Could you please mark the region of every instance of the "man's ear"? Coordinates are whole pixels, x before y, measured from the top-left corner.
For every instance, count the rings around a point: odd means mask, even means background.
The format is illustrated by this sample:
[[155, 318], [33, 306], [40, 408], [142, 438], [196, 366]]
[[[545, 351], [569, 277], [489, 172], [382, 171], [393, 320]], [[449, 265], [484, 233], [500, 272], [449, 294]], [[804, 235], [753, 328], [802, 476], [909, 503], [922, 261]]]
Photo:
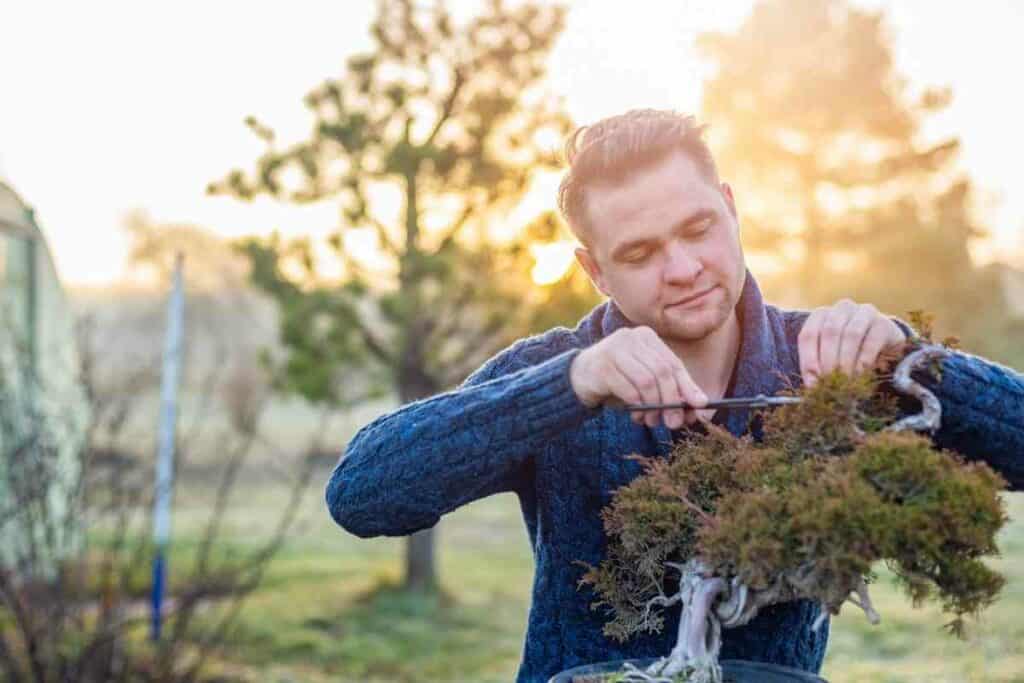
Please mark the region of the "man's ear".
[[584, 269], [597, 289], [606, 296], [611, 297], [611, 296], [604, 283], [604, 279], [599, 266], [591, 253], [585, 248], [581, 247], [577, 247], [574, 252], [577, 260]]
[[721, 182], [721, 191], [728, 207], [734, 218], [738, 217], [736, 209], [734, 195], [731, 186], [726, 182]]

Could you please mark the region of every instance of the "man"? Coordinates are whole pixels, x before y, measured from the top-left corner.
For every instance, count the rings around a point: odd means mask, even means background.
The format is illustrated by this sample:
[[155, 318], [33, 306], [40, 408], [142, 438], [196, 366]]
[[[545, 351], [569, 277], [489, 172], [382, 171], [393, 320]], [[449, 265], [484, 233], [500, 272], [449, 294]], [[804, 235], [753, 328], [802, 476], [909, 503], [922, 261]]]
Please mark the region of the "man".
[[[559, 193], [559, 206], [582, 245], [576, 256], [606, 300], [571, 330], [561, 327], [517, 342], [487, 362], [457, 390], [409, 404], [368, 424], [351, 440], [327, 487], [327, 503], [338, 524], [359, 536], [402, 535], [433, 526], [443, 514], [483, 496], [510, 490], [518, 494], [536, 562], [531, 610], [519, 681], [542, 682], [557, 672], [582, 663], [666, 655], [674, 642], [679, 614], [670, 610], [662, 633], [643, 635], [621, 644], [602, 635], [605, 615], [588, 607], [596, 598], [589, 589], [576, 590], [582, 570], [575, 560], [597, 565], [607, 544], [599, 514], [615, 490], [639, 475], [639, 465], [625, 454], [667, 455], [675, 438], [712, 420], [738, 436], [748, 429], [749, 411], [703, 411], [708, 399], [773, 393], [838, 368], [849, 373], [872, 365], [884, 348], [903, 343], [914, 330], [868, 306], [846, 301], [810, 312], [783, 310], [764, 303], [755, 280], [745, 266], [733, 190], [721, 181], [692, 117], [643, 109], [613, 117], [576, 132], [567, 145], [569, 168]], [[987, 460], [1017, 489], [1024, 483], [1024, 378], [1010, 370], [960, 352], [944, 362], [941, 386], [930, 386], [943, 404], [943, 428], [935, 435], [936, 444]], [[768, 662], [818, 672], [825, 652], [829, 625], [810, 631], [819, 607], [806, 600], [766, 608], [749, 625], [724, 632], [721, 657]], [[628, 413], [606, 405], [686, 401], [696, 409]]]

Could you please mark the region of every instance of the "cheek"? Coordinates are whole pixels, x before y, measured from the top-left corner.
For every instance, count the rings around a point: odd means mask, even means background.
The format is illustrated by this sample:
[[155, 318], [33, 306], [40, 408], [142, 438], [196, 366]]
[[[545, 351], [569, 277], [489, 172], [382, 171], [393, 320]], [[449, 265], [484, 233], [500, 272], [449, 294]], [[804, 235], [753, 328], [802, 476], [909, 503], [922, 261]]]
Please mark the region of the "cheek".
[[618, 292], [630, 301], [639, 303], [654, 302], [658, 300], [662, 272], [659, 266], [653, 265], [648, 267], [636, 269], [619, 273], [612, 284]]
[[656, 300], [658, 296], [660, 286], [663, 280], [664, 271], [660, 264], [652, 264], [652, 265], [639, 271], [634, 279], [635, 284], [634, 287], [639, 297], [648, 300]]
[[721, 273], [730, 273], [739, 268], [742, 260], [741, 251], [737, 242], [724, 240], [713, 245], [709, 245], [708, 249], [704, 252], [705, 264], [711, 267], [715, 270]]

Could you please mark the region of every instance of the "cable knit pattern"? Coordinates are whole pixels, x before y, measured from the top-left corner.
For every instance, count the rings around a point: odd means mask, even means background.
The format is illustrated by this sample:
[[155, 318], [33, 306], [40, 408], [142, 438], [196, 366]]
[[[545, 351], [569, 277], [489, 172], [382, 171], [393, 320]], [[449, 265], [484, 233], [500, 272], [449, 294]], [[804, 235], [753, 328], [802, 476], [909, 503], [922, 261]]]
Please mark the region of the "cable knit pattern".
[[963, 352], [955, 352], [942, 363], [940, 382], [926, 373], [914, 372], [913, 377], [940, 398], [942, 409], [942, 425], [933, 439], [937, 446], [956, 451], [970, 460], [982, 460], [1007, 479], [1010, 491], [1024, 490], [1024, 375], [997, 363]]
[[[331, 515], [346, 530], [361, 537], [405, 535], [434, 525], [443, 515], [475, 499], [505, 491], [517, 493], [535, 560], [534, 585], [518, 682], [541, 683], [555, 673], [583, 663], [665, 655], [673, 646], [678, 624], [678, 609], [667, 612], [663, 633], [640, 635], [621, 645], [601, 634], [607, 615], [589, 608], [596, 597], [589, 587], [576, 588], [584, 569], [573, 562], [599, 563], [607, 544], [599, 514], [616, 489], [639, 475], [640, 464], [622, 457], [632, 453], [665, 457], [680, 434], [660, 425], [654, 428], [634, 424], [625, 411], [586, 408], [572, 390], [568, 370], [578, 352], [630, 323], [611, 300], [592, 310], [572, 331], [562, 326], [517, 342], [485, 363], [460, 388], [407, 405], [364, 426], [350, 442], [327, 484], [326, 499]], [[946, 363], [941, 386], [932, 386], [944, 407], [944, 423], [935, 440], [970, 457], [986, 459], [1019, 489], [1024, 473], [1024, 381], [1014, 371], [959, 352]], [[770, 395], [800, 383], [797, 336], [809, 312], [783, 310], [766, 304], [749, 270], [737, 309], [742, 334], [731, 396]], [[818, 673], [830, 633], [827, 620], [816, 634], [809, 629], [819, 610], [811, 602], [799, 601], [767, 607], [748, 625], [724, 631], [722, 657], [774, 663]], [[749, 431], [759, 439], [759, 426], [745, 409], [717, 413], [714, 420], [738, 436]], [[906, 332], [914, 333], [903, 321], [895, 319]]]

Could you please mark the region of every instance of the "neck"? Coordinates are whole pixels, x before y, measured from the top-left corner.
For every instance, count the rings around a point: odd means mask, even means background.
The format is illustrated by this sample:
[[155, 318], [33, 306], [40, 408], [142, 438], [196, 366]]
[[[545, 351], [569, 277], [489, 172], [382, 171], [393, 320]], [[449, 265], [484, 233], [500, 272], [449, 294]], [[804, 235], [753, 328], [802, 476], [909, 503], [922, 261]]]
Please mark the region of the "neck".
[[739, 354], [741, 331], [734, 308], [725, 324], [701, 340], [690, 342], [667, 340], [668, 344], [683, 362], [692, 379], [711, 400], [723, 398]]

